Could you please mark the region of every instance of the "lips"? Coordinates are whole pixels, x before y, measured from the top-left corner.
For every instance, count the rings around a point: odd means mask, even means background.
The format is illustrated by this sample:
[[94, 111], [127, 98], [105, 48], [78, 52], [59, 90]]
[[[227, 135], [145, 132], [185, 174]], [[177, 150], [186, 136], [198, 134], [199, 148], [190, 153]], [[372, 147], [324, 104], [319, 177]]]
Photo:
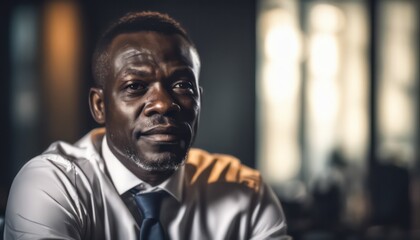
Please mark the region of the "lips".
[[160, 143], [165, 143], [167, 144], [176, 143], [180, 141], [182, 136], [182, 132], [181, 128], [173, 126], [174, 125], [160, 125], [141, 131], [139, 131], [138, 135], [138, 139], [142, 139], [153, 142]]

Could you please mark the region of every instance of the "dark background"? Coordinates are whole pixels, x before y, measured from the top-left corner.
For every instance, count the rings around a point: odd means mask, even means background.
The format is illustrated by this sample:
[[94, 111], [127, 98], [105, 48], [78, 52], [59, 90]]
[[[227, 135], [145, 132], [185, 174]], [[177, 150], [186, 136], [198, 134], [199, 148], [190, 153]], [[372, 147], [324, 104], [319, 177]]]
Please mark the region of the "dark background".
[[[256, 38], [257, 0], [173, 0], [77, 1], [28, 1], [19, 0], [2, 2], [0, 6], [0, 128], [0, 214], [4, 214], [10, 184], [21, 166], [31, 158], [39, 154], [53, 141], [60, 140], [75, 142], [92, 128], [97, 127], [90, 115], [87, 102], [87, 95], [92, 79], [90, 69], [90, 58], [97, 38], [107, 25], [114, 19], [129, 11], [146, 10], [155, 10], [167, 13], [180, 22], [186, 29], [195, 43], [201, 58], [202, 65], [200, 83], [204, 90], [200, 126], [195, 146], [213, 152], [227, 153], [237, 156], [245, 164], [252, 167], [257, 166], [256, 153]], [[338, 223], [341, 200], [337, 198], [339, 189], [331, 188], [329, 193], [314, 193], [303, 203], [281, 199], [289, 224], [290, 231], [296, 239], [416, 239], [420, 231], [412, 227], [410, 220], [419, 211], [420, 191], [412, 191], [420, 186], [420, 174], [418, 159], [411, 172], [394, 166], [380, 166], [375, 155], [375, 149], [378, 144], [375, 139], [377, 118], [377, 73], [378, 63], [376, 45], [379, 41], [376, 25], [379, 0], [365, 0], [366, 8], [369, 23], [369, 48], [366, 54], [369, 64], [369, 133], [370, 139], [367, 156], [368, 174], [366, 184], [368, 203], [367, 214], [372, 216], [365, 222], [361, 222], [355, 230]], [[81, 53], [79, 61], [78, 86], [79, 96], [76, 100], [78, 125], [71, 134], [51, 135], [48, 113], [53, 112], [45, 98], [47, 91], [43, 82], [44, 74], [42, 67], [45, 52], [41, 43], [45, 35], [43, 31], [45, 6], [53, 2], [71, 2], [77, 5], [81, 28], [78, 37], [81, 43]], [[12, 60], [12, 19], [16, 9], [26, 5], [33, 9], [37, 16], [38, 27], [35, 39], [38, 47], [32, 63], [21, 66], [21, 71], [28, 71], [32, 75], [35, 85], [33, 89], [39, 100], [37, 117], [33, 123], [27, 126], [18, 125], [12, 116], [15, 110], [12, 99], [21, 89], [14, 87], [12, 72], [15, 67]], [[54, 128], [65, 129], [73, 125], [72, 121], [54, 122]], [[299, 0], [300, 3], [317, 2], [309, 0]], [[63, 108], [57, 113], [65, 113], [67, 109]], [[418, 88], [412, 91], [418, 94]]]

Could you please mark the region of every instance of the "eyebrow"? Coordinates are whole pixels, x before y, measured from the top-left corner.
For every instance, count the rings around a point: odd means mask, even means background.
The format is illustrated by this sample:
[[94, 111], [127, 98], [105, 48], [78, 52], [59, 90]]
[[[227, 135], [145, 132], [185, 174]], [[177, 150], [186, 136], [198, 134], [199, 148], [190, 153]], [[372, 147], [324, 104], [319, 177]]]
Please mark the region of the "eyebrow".
[[122, 48], [124, 50], [121, 52], [124, 52], [130, 57], [141, 55], [151, 55], [151, 51], [146, 48], [134, 49], [132, 49], [132, 47], [129, 43], [125, 43]]
[[182, 67], [184, 68], [175, 69], [168, 77], [169, 80], [172, 81], [176, 81], [178, 77], [187, 77], [188, 81], [192, 82], [195, 86], [196, 85], [198, 84], [198, 80], [192, 69], [188, 67]]
[[138, 67], [131, 67], [123, 69], [118, 75], [124, 77], [128, 75], [145, 76], [151, 76], [149, 75], [153, 72], [151, 68], [147, 66], [142, 66]]
[[180, 76], [181, 75], [188, 75], [189, 77], [193, 77], [195, 80], [195, 76], [194, 73], [192, 69], [188, 67], [184, 67], [176, 69], [169, 75], [172, 77]]
[[187, 57], [183, 55], [181, 55], [182, 62], [188, 66], [191, 67], [195, 66], [194, 65], [192, 59], [190, 59]]

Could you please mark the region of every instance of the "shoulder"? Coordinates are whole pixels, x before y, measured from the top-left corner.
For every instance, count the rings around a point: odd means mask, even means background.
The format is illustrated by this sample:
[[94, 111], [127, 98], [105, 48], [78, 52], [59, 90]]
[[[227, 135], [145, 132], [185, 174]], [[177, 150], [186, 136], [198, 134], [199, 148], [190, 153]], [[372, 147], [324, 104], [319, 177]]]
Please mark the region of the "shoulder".
[[11, 189], [11, 197], [14, 194], [24, 194], [28, 191], [39, 191], [40, 194], [47, 193], [51, 195], [62, 193], [66, 193], [72, 195], [76, 195], [76, 188], [90, 187], [85, 180], [88, 176], [93, 174], [92, 168], [100, 169], [101, 159], [93, 144], [91, 138], [96, 135], [93, 130], [75, 144], [71, 144], [60, 141], [55, 142], [49, 146], [47, 150], [40, 155], [30, 160], [23, 166], [15, 177]]
[[191, 176], [190, 179], [191, 184], [193, 184], [197, 181], [205, 181], [209, 184], [218, 182], [235, 183], [243, 185], [257, 192], [260, 190], [262, 182], [260, 173], [256, 170], [246, 166], [241, 163], [240, 160], [233, 156], [225, 154], [212, 154], [200, 149], [192, 148], [189, 152], [186, 167], [189, 171]]
[[[23, 236], [27, 239], [34, 237], [33, 234], [39, 234], [40, 225], [46, 228], [51, 227], [52, 234], [56, 234], [53, 226], [55, 226], [59, 223], [55, 222], [57, 217], [65, 219], [71, 229], [73, 229], [75, 234], [79, 234], [79, 230], [75, 230], [76, 226], [81, 226], [80, 221], [83, 217], [78, 198], [77, 190], [73, 181], [70, 175], [75, 172], [70, 162], [58, 155], [52, 154], [44, 154], [34, 158], [24, 165], [15, 178], [12, 184], [9, 195], [6, 212], [6, 223], [5, 234], [13, 240], [19, 234]], [[30, 204], [26, 201], [30, 195]]]
[[214, 216], [227, 218], [230, 213], [244, 213], [249, 219], [249, 239], [287, 239], [286, 232], [287, 227], [283, 211], [279, 201], [276, 195], [268, 184], [264, 182], [259, 171], [243, 165], [240, 160], [230, 155], [222, 154], [212, 154], [200, 149], [191, 149], [185, 166], [187, 179], [192, 187], [198, 189], [199, 194], [194, 195], [194, 198], [206, 198], [206, 202], [212, 206], [207, 216]]
[[[94, 149], [93, 142], [89, 139], [93, 136], [91, 132], [75, 144], [71, 144], [59, 141], [52, 144], [45, 152], [29, 161], [24, 165], [16, 176], [12, 184], [9, 195], [6, 212], [6, 235], [13, 239], [17, 236], [24, 236], [25, 239], [31, 239], [41, 231], [48, 231], [51, 236], [55, 239], [62, 238], [64, 233], [69, 234], [64, 238], [78, 239], [83, 233], [83, 226], [86, 225], [88, 216], [86, 214], [91, 208], [90, 204], [92, 201], [92, 185], [91, 181], [98, 173], [100, 159], [98, 153]], [[27, 201], [29, 195], [31, 200], [29, 205]], [[56, 221], [61, 218], [64, 221]]]
[[51, 192], [55, 189], [67, 189], [74, 185], [77, 179], [75, 178], [80, 178], [81, 173], [85, 172], [83, 168], [85, 168], [87, 164], [81, 164], [81, 162], [92, 161], [96, 161], [90, 157], [96, 154], [86, 146], [86, 141], [81, 140], [77, 143], [79, 144], [70, 144], [65, 142], [59, 141], [52, 143], [42, 154], [37, 156], [30, 160], [23, 166], [15, 177], [11, 189], [11, 193], [42, 190], [42, 192]]
[[100, 144], [105, 132], [101, 127], [100, 129], [94, 129], [79, 140], [73, 144], [62, 141], [57, 141], [53, 143], [40, 155], [29, 161], [20, 171], [31, 170], [31, 166], [41, 165], [45, 167], [50, 167], [61, 170], [65, 172], [68, 172], [78, 167], [82, 168], [87, 165], [83, 162], [89, 162], [92, 164], [99, 165], [104, 164], [100, 155]]
[[76, 196], [75, 186], [72, 176], [76, 176], [76, 171], [71, 162], [64, 158], [58, 155], [52, 154], [47, 155], [43, 154], [32, 159], [23, 166], [14, 179], [10, 190], [8, 208], [9, 210], [13, 205], [22, 206], [25, 204], [21, 202], [28, 195], [35, 199], [35, 203], [40, 203], [39, 199], [45, 199], [46, 195], [51, 200], [59, 202], [70, 196], [71, 197]]

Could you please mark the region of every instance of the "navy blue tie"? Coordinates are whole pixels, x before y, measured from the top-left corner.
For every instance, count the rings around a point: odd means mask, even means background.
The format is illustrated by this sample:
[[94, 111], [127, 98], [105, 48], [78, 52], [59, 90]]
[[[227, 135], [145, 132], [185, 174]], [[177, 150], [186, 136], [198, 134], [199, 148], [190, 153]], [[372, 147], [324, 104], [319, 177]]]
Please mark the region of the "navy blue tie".
[[140, 240], [164, 240], [165, 236], [164, 231], [161, 224], [159, 220], [161, 203], [162, 199], [168, 195], [165, 191], [158, 191], [156, 192], [152, 192], [141, 194], [136, 194], [135, 199], [136, 203], [142, 214], [143, 219], [140, 231]]

